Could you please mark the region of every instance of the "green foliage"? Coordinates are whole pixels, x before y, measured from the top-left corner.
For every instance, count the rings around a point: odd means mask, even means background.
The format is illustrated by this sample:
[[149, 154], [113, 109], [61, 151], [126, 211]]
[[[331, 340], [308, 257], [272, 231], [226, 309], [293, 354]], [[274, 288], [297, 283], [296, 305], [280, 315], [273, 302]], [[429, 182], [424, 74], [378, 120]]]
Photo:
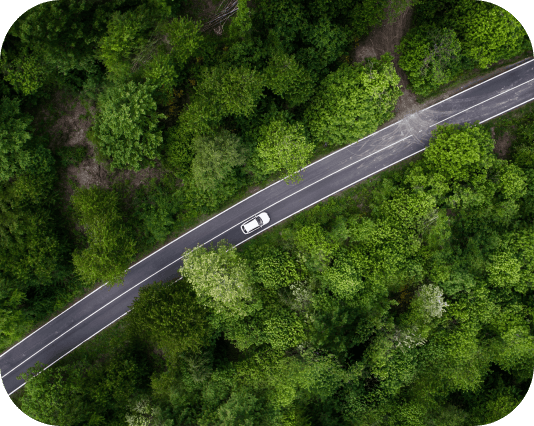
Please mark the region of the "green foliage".
[[513, 57], [522, 51], [523, 41], [526, 36], [526, 32], [518, 21], [506, 10], [487, 2], [462, 2], [453, 13], [455, 26], [461, 35], [463, 50], [468, 57], [475, 61], [479, 68], [487, 68], [492, 64], [502, 59]]
[[238, 10], [236, 14], [233, 18], [228, 29], [229, 35], [230, 40], [236, 40], [245, 38], [252, 28], [251, 13], [246, 0], [238, 0], [237, 6]]
[[31, 325], [30, 319], [26, 317], [20, 307], [27, 299], [26, 294], [18, 289], [16, 288], [9, 288], [5, 279], [3, 279], [0, 288], [0, 343], [8, 342], [10, 343], [16, 341]]
[[440, 174], [450, 181], [456, 183], [469, 182], [475, 175], [479, 175], [484, 172], [492, 165], [493, 157], [492, 151], [494, 143], [489, 133], [476, 126], [465, 124], [464, 126], [454, 125], [446, 125], [440, 126], [433, 132], [428, 149], [424, 153], [424, 164], [435, 172]]
[[[30, 381], [20, 404], [34, 418], [54, 424], [165, 425], [177, 424], [457, 425], [495, 421], [514, 407], [529, 386], [534, 364], [531, 293], [534, 286], [532, 120], [530, 112], [505, 124], [514, 140], [509, 162], [496, 159], [488, 126], [438, 126], [421, 161], [389, 171], [294, 217], [279, 231], [262, 233], [238, 250], [224, 241], [209, 249], [199, 246], [183, 254], [182, 281], [142, 286], [129, 315]], [[0, 318], [0, 347], [14, 343], [39, 320], [72, 299], [75, 289], [99, 280], [119, 281], [137, 251], [146, 251], [196, 220], [200, 214], [214, 212], [245, 186], [277, 171], [292, 176], [310, 160], [314, 144], [339, 146], [365, 136], [390, 118], [400, 93], [391, 55], [352, 65], [338, 65], [351, 46], [385, 18], [393, 19], [407, 8], [407, 0], [296, 0], [257, 1], [250, 9], [243, 0], [222, 37], [199, 33], [202, 23], [181, 15], [183, 2], [120, 0], [78, 3], [62, 0], [24, 15], [7, 37], [0, 63], [5, 82], [0, 84], [4, 183], [0, 183]], [[526, 46], [525, 37], [508, 15], [488, 3], [460, 0], [413, 2], [416, 26], [400, 44], [401, 62], [415, 92], [426, 95], [467, 69], [513, 55]], [[76, 240], [56, 226], [66, 218], [57, 208], [55, 163], [46, 139], [31, 133], [29, 111], [50, 107], [42, 101], [57, 88], [68, 88], [98, 101], [91, 139], [113, 170], [123, 168], [138, 170], [159, 160], [174, 173], [120, 193], [100, 188], [78, 188], [72, 198]], [[59, 146], [54, 151], [58, 168], [82, 161], [83, 151]], [[502, 37], [486, 43], [492, 31]], [[15, 92], [26, 96], [20, 101], [12, 99]]]
[[209, 324], [207, 320], [207, 309], [198, 304], [195, 294], [187, 283], [181, 282], [173, 283], [156, 283], [141, 288], [138, 296], [134, 301], [127, 319], [128, 323], [132, 326], [137, 334], [146, 336], [164, 349], [167, 357], [182, 352], [193, 352], [197, 351], [206, 344], [210, 334]]
[[193, 139], [192, 143], [194, 152], [194, 156], [191, 167], [192, 178], [195, 186], [201, 191], [211, 193], [216, 191], [218, 186], [232, 174], [235, 167], [244, 164], [246, 158], [244, 149], [238, 136], [226, 130], [222, 131], [212, 136], [198, 136]]
[[31, 153], [30, 162], [27, 167], [27, 172], [19, 175], [7, 185], [0, 185], [0, 209], [3, 219], [0, 225], [0, 268], [3, 272], [4, 277], [9, 277], [21, 281], [22, 289], [29, 280], [36, 280], [45, 285], [50, 283], [58, 267], [60, 253], [60, 244], [54, 224], [52, 212], [50, 208], [54, 201], [53, 187], [57, 176], [53, 171], [54, 160], [49, 149], [37, 145]]
[[317, 225], [313, 225], [311, 226], [305, 226], [296, 231], [294, 238], [294, 244], [298, 252], [298, 256], [312, 268], [320, 270], [329, 263], [337, 246], [333, 242], [329, 240], [327, 236], [321, 227]]
[[110, 160], [110, 170], [127, 168], [137, 171], [144, 167], [154, 164], [154, 160], [158, 158], [158, 147], [163, 143], [162, 132], [157, 127], [160, 119], [164, 118], [163, 114], [156, 113], [156, 104], [151, 95], [154, 88], [147, 84], [130, 82], [123, 85], [115, 85], [110, 87], [98, 97], [98, 112], [91, 130], [91, 135], [100, 155]]
[[153, 178], [145, 185], [139, 187], [134, 197], [135, 215], [140, 223], [140, 231], [144, 234], [144, 238], [139, 238], [138, 241], [143, 240], [147, 247], [151, 247], [154, 243], [160, 243], [164, 241], [172, 231], [175, 224], [177, 214], [180, 212], [182, 205], [182, 200], [180, 196], [180, 187], [176, 188], [179, 184], [173, 176], [169, 174], [157, 182]]
[[311, 72], [323, 75], [327, 73], [326, 68], [343, 54], [350, 39], [350, 31], [349, 29], [332, 24], [327, 18], [321, 17], [316, 21], [301, 25], [301, 37], [305, 47], [300, 48], [296, 55], [296, 60], [304, 65]]
[[166, 166], [178, 175], [182, 177], [187, 175], [194, 155], [192, 145], [192, 139], [196, 136], [208, 136], [214, 133], [210, 127], [210, 113], [201, 105], [197, 103], [193, 103], [188, 105], [186, 110], [179, 115], [177, 124], [166, 131], [165, 140], [165, 160]]
[[137, 52], [131, 61], [131, 69], [132, 77], [137, 76], [146, 80], [157, 86], [162, 92], [168, 96], [177, 82], [180, 74], [188, 61], [197, 50], [204, 39], [200, 32], [200, 22], [195, 22], [185, 17], [180, 17], [168, 22], [164, 21], [158, 25], [150, 41], [146, 42], [142, 47], [138, 48]]
[[352, 301], [362, 289], [363, 285], [361, 276], [361, 272], [358, 267], [357, 259], [352, 258], [348, 255], [343, 256], [336, 256], [332, 266], [326, 270], [322, 278], [322, 280], [326, 288], [332, 292], [335, 297], [341, 300]]
[[288, 252], [282, 252], [278, 250], [273, 250], [273, 251], [257, 259], [254, 269], [254, 275], [259, 282], [267, 288], [277, 289], [282, 287], [286, 287], [299, 278], [295, 263]]
[[455, 77], [459, 70], [461, 44], [453, 30], [447, 28], [425, 27], [415, 27], [402, 39], [397, 51], [400, 53], [399, 66], [407, 73], [413, 93], [423, 96], [427, 96], [440, 86], [449, 82]]
[[256, 150], [258, 160], [257, 169], [265, 175], [281, 171], [286, 175], [288, 182], [299, 182], [302, 178], [299, 172], [309, 163], [314, 150], [314, 146], [308, 142], [305, 134], [304, 127], [299, 123], [292, 123], [288, 121], [288, 114], [282, 112], [273, 114], [268, 122], [257, 129], [257, 134], [258, 144]]
[[210, 308], [217, 314], [223, 317], [245, 317], [259, 308], [255, 300], [255, 291], [250, 282], [250, 267], [240, 260], [234, 247], [222, 240], [211, 251], [199, 245], [194, 249], [185, 251], [183, 257], [183, 266], [179, 271], [191, 284], [198, 297], [201, 304]]
[[295, 55], [288, 55], [279, 51], [274, 53], [264, 71], [266, 82], [266, 86], [275, 94], [286, 100], [290, 108], [303, 104], [308, 101], [314, 92], [315, 86], [315, 79], [312, 73], [298, 63], [295, 58]]
[[49, 424], [74, 425], [87, 419], [86, 405], [83, 397], [85, 393], [82, 378], [85, 366], [80, 365], [73, 367], [59, 367], [43, 371], [44, 365], [38, 364], [34, 367], [30, 368], [29, 372], [21, 375], [26, 382], [24, 395], [21, 402], [21, 410], [35, 420]]
[[366, 65], [356, 63], [352, 65], [342, 64], [338, 70], [328, 75], [322, 82], [306, 111], [304, 117], [314, 142], [319, 145], [325, 143], [335, 146], [340, 146], [354, 141], [374, 131], [383, 123], [393, 117], [393, 110], [399, 97], [402, 93], [398, 86], [400, 79], [395, 72], [391, 56], [387, 53], [378, 60], [373, 58], [369, 59]]
[[248, 69], [242, 66], [238, 67], [230, 67], [223, 65], [213, 67], [207, 67], [203, 69], [200, 79], [195, 91], [195, 97], [194, 102], [199, 104], [208, 111], [211, 119], [216, 122], [220, 121], [223, 117], [236, 116], [250, 117], [253, 113], [257, 103], [262, 96], [262, 92], [264, 84], [262, 75], [254, 70]]
[[70, 199], [75, 211], [79, 225], [83, 227], [89, 246], [81, 250], [77, 249], [73, 254], [73, 263], [77, 273], [86, 283], [92, 284], [98, 281], [108, 281], [110, 285], [120, 282], [126, 274], [126, 270], [136, 252], [136, 244], [129, 228], [124, 222], [118, 207], [119, 200], [116, 191], [110, 191], [97, 187], [77, 189]]
[[0, 102], [0, 183], [5, 183], [21, 172], [26, 171], [32, 163], [31, 159], [32, 153], [28, 150], [26, 146], [31, 139], [31, 135], [28, 128], [32, 119], [28, 116], [20, 113], [20, 101], [16, 99], [10, 99], [4, 96]]
[[[8, 63], [5, 61], [2, 65], [5, 80], [12, 85], [16, 92], [25, 96], [34, 95], [50, 78], [50, 72], [46, 67], [41, 58], [35, 55], [20, 55]], [[5, 57], [6, 53], [2, 53], [2, 56]]]
[[111, 80], [116, 83], [122, 83], [126, 82], [131, 78], [132, 62], [133, 57], [149, 42], [149, 35], [158, 21], [168, 17], [170, 13], [170, 7], [166, 5], [164, 1], [158, 0], [152, 0], [146, 4], [142, 4], [135, 9], [127, 11], [123, 13], [117, 11], [112, 14], [111, 18], [107, 24], [107, 34], [99, 40], [99, 50], [98, 57], [105, 65], [108, 71], [108, 75]]

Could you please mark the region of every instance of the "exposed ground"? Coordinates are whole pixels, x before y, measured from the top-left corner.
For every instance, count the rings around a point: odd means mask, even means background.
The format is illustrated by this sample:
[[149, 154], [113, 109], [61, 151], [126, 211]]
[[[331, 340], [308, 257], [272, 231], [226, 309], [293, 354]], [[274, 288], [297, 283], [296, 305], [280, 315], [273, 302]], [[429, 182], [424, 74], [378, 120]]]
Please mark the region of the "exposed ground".
[[494, 128], [492, 126], [491, 131], [492, 135], [495, 141], [494, 152], [499, 158], [504, 159], [509, 159], [508, 152], [510, 147], [511, 147], [513, 140], [512, 136], [509, 132], [505, 132], [502, 136], [496, 137], [495, 136]]
[[[454, 86], [444, 91], [439, 95], [420, 103], [417, 102], [417, 97], [408, 88], [408, 80], [405, 72], [398, 66], [399, 56], [395, 51], [395, 46], [399, 45], [402, 38], [409, 30], [413, 13], [412, 8], [408, 8], [392, 22], [388, 22], [388, 18], [384, 19], [381, 25], [375, 27], [366, 38], [360, 41], [350, 53], [350, 57], [353, 62], [361, 62], [368, 57], [378, 57], [388, 52], [393, 55], [395, 69], [400, 78], [400, 83], [403, 94], [399, 99], [395, 108], [395, 117], [378, 128], [379, 130], [433, 104], [441, 101], [472, 86], [510, 69], [514, 65], [504, 65], [507, 61], [501, 60], [497, 65], [503, 64], [502, 66], [475, 78], [474, 77], [459, 86]], [[505, 155], [511, 143], [510, 135], [506, 135], [496, 140], [496, 155]], [[521, 55], [512, 61], [519, 61]]]
[[47, 111], [41, 111], [36, 120], [42, 122], [50, 135], [50, 145], [52, 149], [62, 146], [87, 146], [87, 156], [78, 166], [71, 166], [61, 170], [60, 181], [63, 202], [66, 206], [76, 186], [87, 187], [95, 185], [106, 188], [116, 182], [129, 180], [131, 186], [135, 188], [145, 183], [152, 178], [159, 178], [163, 174], [159, 168], [145, 168], [138, 172], [128, 171], [121, 171], [109, 172], [104, 165], [95, 160], [95, 148], [86, 135], [92, 123], [90, 115], [86, 112], [95, 113], [94, 106], [85, 105], [78, 99], [63, 93], [58, 93], [52, 102], [55, 109], [54, 114]]

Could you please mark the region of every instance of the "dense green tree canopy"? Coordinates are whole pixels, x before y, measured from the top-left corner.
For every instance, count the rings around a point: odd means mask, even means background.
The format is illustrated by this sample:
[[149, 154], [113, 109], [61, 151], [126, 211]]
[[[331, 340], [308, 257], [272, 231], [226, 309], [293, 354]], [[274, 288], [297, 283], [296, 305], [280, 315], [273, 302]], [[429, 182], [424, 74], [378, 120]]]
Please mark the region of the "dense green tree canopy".
[[264, 174], [268, 174], [281, 171], [287, 176], [288, 181], [299, 182], [301, 178], [299, 171], [307, 165], [310, 161], [314, 148], [313, 144], [309, 143], [305, 134], [304, 127], [299, 123], [292, 123], [288, 120], [288, 116], [282, 112], [274, 114], [267, 123], [259, 127], [257, 131], [258, 145], [256, 149], [258, 160], [257, 168]]
[[115, 85], [110, 87], [98, 97], [98, 109], [91, 132], [91, 136], [97, 147], [99, 154], [110, 161], [110, 170], [125, 168], [137, 171], [153, 163], [158, 157], [158, 147], [163, 143], [162, 132], [158, 128], [158, 123], [165, 115], [156, 113], [156, 104], [152, 97], [154, 87], [146, 83], [139, 83], [129, 82], [123, 85]]
[[350, 65], [344, 64], [336, 71], [328, 75], [321, 83], [319, 88], [307, 107], [304, 117], [314, 142], [318, 144], [326, 144], [338, 146], [352, 142], [376, 130], [378, 126], [392, 117], [392, 112], [398, 99], [402, 93], [398, 85], [400, 79], [394, 69], [391, 56], [387, 53], [378, 60], [371, 57], [365, 65], [357, 63]]
[[117, 281], [121, 281], [125, 275], [128, 266], [136, 252], [136, 244], [129, 228], [124, 224], [118, 206], [118, 194], [95, 186], [90, 188], [79, 188], [73, 195], [71, 201], [77, 216], [78, 222], [83, 228], [87, 238], [88, 246], [82, 250], [78, 250], [73, 253], [73, 263], [77, 272], [86, 283], [93, 283], [99, 281], [107, 281], [112, 285]]
[[192, 177], [195, 185], [202, 191], [215, 192], [217, 188], [232, 172], [234, 167], [241, 165], [245, 162], [244, 150], [239, 137], [228, 131], [225, 130], [213, 136], [198, 136], [193, 139], [193, 147], [195, 154], [191, 167]]
[[243, 317], [258, 307], [254, 304], [255, 294], [254, 290], [250, 283], [250, 267], [242, 262], [240, 262], [235, 248], [223, 241], [218, 243], [216, 249], [209, 251], [201, 245], [192, 250], [185, 250], [183, 265], [180, 269], [181, 275], [189, 281], [202, 304], [213, 309], [215, 313]]
[[493, 142], [490, 135], [477, 126], [473, 127], [467, 124], [462, 128], [457, 125], [441, 126], [433, 132], [432, 138], [432, 142], [424, 154], [425, 162], [431, 169], [445, 177], [449, 182], [469, 182], [472, 178], [488, 169], [492, 164], [493, 155], [492, 157]]
[[454, 20], [453, 28], [457, 28], [463, 42], [463, 51], [470, 58], [482, 69], [486, 68], [501, 59], [513, 56], [521, 52], [526, 32], [520, 23], [508, 12], [500, 7], [487, 2], [472, 2], [462, 1], [451, 14], [450, 20]]
[[131, 312], [128, 316], [128, 323], [134, 327], [136, 333], [147, 336], [165, 349], [168, 354], [197, 351], [208, 342], [205, 342], [209, 336], [209, 326], [206, 315], [208, 311], [198, 304], [195, 294], [187, 284], [182, 282], [174, 283], [157, 283], [141, 288], [138, 296], [131, 307]]
[[427, 95], [438, 87], [451, 81], [458, 71], [460, 60], [461, 44], [456, 35], [455, 31], [447, 28], [425, 27], [415, 27], [409, 34], [403, 38], [398, 48], [401, 57], [399, 65], [408, 75], [414, 94]]
[[19, 173], [28, 169], [31, 163], [32, 154], [26, 147], [27, 143], [31, 138], [28, 128], [31, 122], [31, 117], [20, 114], [20, 101], [16, 99], [10, 99], [4, 96], [0, 102], [0, 182], [3, 183], [8, 181]]
[[313, 95], [315, 84], [314, 77], [312, 73], [298, 63], [293, 55], [290, 56], [278, 50], [271, 58], [268, 65], [264, 70], [266, 81], [266, 86], [276, 94], [288, 102], [288, 107], [293, 107], [304, 103]]

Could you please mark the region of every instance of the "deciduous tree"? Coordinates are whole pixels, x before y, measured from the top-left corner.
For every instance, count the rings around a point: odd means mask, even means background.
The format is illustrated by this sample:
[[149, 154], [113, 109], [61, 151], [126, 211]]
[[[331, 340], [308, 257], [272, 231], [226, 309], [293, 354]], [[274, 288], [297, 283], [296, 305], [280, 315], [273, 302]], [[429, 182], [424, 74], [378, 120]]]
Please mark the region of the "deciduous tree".
[[119, 200], [118, 193], [94, 186], [90, 188], [78, 188], [70, 199], [76, 213], [79, 225], [83, 227], [89, 246], [81, 250], [77, 249], [73, 254], [73, 261], [76, 271], [83, 281], [91, 285], [98, 281], [108, 281], [110, 285], [122, 280], [126, 273], [127, 268], [136, 252], [136, 244], [129, 228], [124, 224], [122, 216], [119, 210]]
[[286, 176], [286, 182], [299, 182], [302, 178], [299, 172], [308, 164], [315, 147], [307, 141], [303, 125], [297, 122], [293, 123], [288, 121], [288, 113], [280, 112], [271, 116], [270, 120], [265, 124], [259, 127], [257, 131], [258, 143], [256, 150], [258, 158], [258, 163], [257, 168], [266, 174], [282, 171]]
[[356, 63], [352, 65], [343, 64], [338, 70], [329, 74], [321, 83], [316, 94], [312, 99], [304, 114], [305, 121], [316, 144], [329, 144], [333, 146], [339, 146], [355, 141], [376, 130], [380, 124], [393, 117], [393, 110], [399, 97], [403, 94], [398, 86], [400, 79], [394, 71], [391, 55], [387, 54], [382, 56], [380, 60], [374, 59], [369, 59], [366, 65]]
[[110, 160], [110, 170], [121, 169], [129, 169], [137, 171], [144, 167], [154, 164], [154, 160], [158, 158], [158, 148], [163, 143], [162, 132], [157, 128], [160, 119], [165, 118], [163, 114], [156, 113], [156, 103], [152, 97], [154, 87], [146, 83], [139, 83], [129, 82], [122, 85], [115, 85], [110, 87], [98, 97], [98, 110], [90, 135], [97, 148], [100, 155]]
[[250, 268], [239, 255], [234, 247], [228, 244], [225, 240], [221, 240], [216, 247], [209, 250], [199, 245], [194, 249], [185, 251], [183, 257], [183, 265], [179, 271], [191, 284], [201, 303], [210, 308], [221, 317], [236, 318], [242, 318], [250, 314], [259, 308], [257, 297], [250, 278]]
[[226, 130], [223, 130], [212, 136], [197, 136], [192, 140], [194, 155], [191, 167], [192, 178], [195, 184], [201, 191], [208, 192], [216, 191], [217, 187], [230, 175], [235, 167], [244, 164], [245, 160], [245, 150], [238, 136]]
[[207, 320], [208, 309], [199, 305], [195, 294], [187, 282], [180, 281], [172, 283], [155, 283], [141, 288], [138, 296], [134, 301], [131, 307], [131, 311], [127, 317], [128, 323], [132, 325], [136, 333], [146, 336], [164, 349], [168, 356], [183, 352], [196, 352], [205, 344], [210, 336], [209, 324]]

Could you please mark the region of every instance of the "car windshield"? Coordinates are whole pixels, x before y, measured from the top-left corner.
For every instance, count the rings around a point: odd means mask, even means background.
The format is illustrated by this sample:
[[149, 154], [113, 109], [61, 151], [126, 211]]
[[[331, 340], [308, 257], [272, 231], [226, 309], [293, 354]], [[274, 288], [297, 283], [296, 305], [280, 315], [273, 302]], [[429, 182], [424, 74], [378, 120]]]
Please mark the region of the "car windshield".
[[263, 223], [260, 217], [257, 217], [257, 221], [260, 227], [261, 225], [262, 227]]

